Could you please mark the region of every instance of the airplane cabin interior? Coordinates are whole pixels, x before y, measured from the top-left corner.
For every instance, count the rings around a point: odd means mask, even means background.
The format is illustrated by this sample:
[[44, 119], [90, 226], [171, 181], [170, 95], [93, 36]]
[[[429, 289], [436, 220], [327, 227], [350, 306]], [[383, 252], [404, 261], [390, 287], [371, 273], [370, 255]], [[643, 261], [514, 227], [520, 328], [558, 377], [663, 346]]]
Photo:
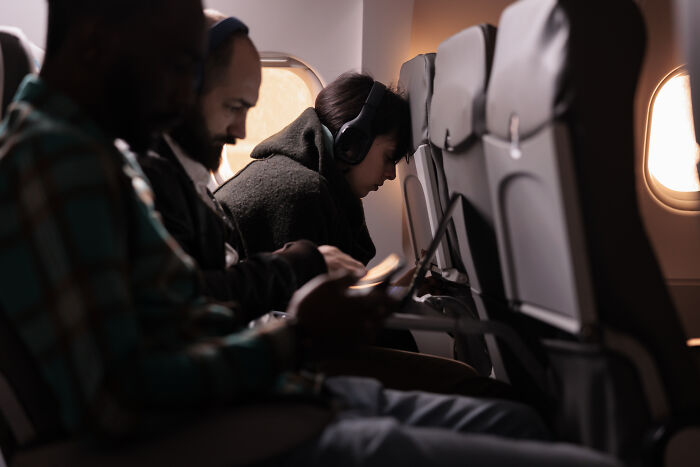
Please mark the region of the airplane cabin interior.
[[[700, 34], [700, 1], [684, 0], [203, 0], [203, 6], [243, 20], [260, 55], [261, 79], [258, 102], [247, 110], [244, 135], [223, 146], [220, 166], [207, 174], [212, 197], [259, 161], [250, 157], [257, 145], [287, 129], [337, 79], [348, 71], [362, 72], [394, 89], [408, 102], [411, 135], [408, 153], [396, 162], [394, 176], [386, 176], [361, 200], [367, 230], [377, 251], [366, 267], [375, 275], [360, 283], [399, 297], [400, 308], [386, 317], [381, 326], [393, 332], [409, 332], [417, 353], [436, 362], [428, 377], [441, 380], [439, 361], [455, 360], [469, 366], [476, 376], [502, 384], [542, 418], [553, 441], [596, 452], [617, 466], [698, 466], [700, 434]], [[0, 467], [71, 465], [290, 465], [279, 460], [328, 421], [321, 412], [259, 402], [240, 406], [238, 422], [218, 417], [213, 425], [194, 421], [171, 436], [102, 454], [71, 436], [46, 436], [42, 411], [53, 410], [40, 394], [46, 379], [14, 331], [10, 303], [0, 286]], [[13, 97], [26, 76], [41, 73], [47, 32], [47, 0], [4, 0], [0, 5], [0, 115], [13, 125]], [[11, 216], [15, 206], [0, 193], [0, 216]], [[0, 227], [0, 268], [10, 267], [12, 256], [2, 256], [4, 226]], [[275, 309], [263, 322], [289, 319], [282, 309]], [[391, 370], [393, 360], [386, 358], [372, 378]], [[0, 147], [13, 144], [1, 135], [9, 128], [1, 126]], [[359, 356], [348, 368], [373, 360]], [[496, 456], [491, 465], [509, 465]], [[451, 465], [471, 465], [468, 457]], [[388, 285], [402, 274], [407, 280]], [[0, 150], [0, 169], [7, 151]], [[240, 442], [227, 442], [227, 433]]]

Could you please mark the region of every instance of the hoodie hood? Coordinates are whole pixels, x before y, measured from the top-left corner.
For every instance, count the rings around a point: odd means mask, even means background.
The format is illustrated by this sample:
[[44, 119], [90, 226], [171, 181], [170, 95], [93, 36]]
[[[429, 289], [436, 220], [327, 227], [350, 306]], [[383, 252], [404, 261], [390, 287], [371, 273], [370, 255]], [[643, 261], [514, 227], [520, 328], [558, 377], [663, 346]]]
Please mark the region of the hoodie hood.
[[[229, 189], [217, 191], [217, 198], [229, 207], [241, 206], [236, 212], [239, 218], [247, 217], [254, 209], [243, 205], [247, 203], [256, 206], [263, 203], [268, 207], [271, 197], [278, 196], [273, 209], [283, 209], [282, 213], [272, 216], [279, 219], [296, 210], [298, 206], [293, 205], [300, 191], [323, 193], [322, 205], [333, 205], [333, 214], [310, 213], [310, 218], [294, 219], [293, 224], [328, 222], [329, 231], [336, 230], [338, 225], [344, 225], [341, 230], [324, 239], [310, 238], [314, 241], [333, 244], [365, 263], [373, 257], [376, 251], [366, 226], [362, 201], [354, 195], [344, 174], [334, 161], [332, 149], [332, 139], [321, 123], [314, 108], [308, 108], [287, 127], [256, 146], [250, 157], [258, 161], [250, 164], [228, 183]], [[288, 158], [294, 164], [284, 164], [279, 158]], [[290, 227], [286, 225], [277, 230], [281, 231]], [[267, 191], [261, 191], [263, 186], [268, 186]], [[277, 219], [273, 223], [285, 224]], [[285, 242], [294, 238], [285, 238]]]
[[324, 129], [318, 117], [314, 108], [306, 108], [299, 117], [281, 131], [265, 140], [255, 147], [251, 155], [252, 159], [264, 159], [271, 156], [283, 155], [322, 175], [327, 178], [333, 183], [338, 176], [344, 177], [333, 159], [333, 149], [324, 133]]
[[332, 140], [328, 138], [325, 128], [320, 121], [314, 108], [307, 108], [299, 117], [278, 133], [261, 142], [251, 153], [251, 158], [259, 160], [274, 156], [284, 156], [321, 175], [326, 181], [337, 202], [341, 204], [353, 223], [358, 224], [365, 224], [362, 201], [354, 195], [348, 182], [333, 158]]

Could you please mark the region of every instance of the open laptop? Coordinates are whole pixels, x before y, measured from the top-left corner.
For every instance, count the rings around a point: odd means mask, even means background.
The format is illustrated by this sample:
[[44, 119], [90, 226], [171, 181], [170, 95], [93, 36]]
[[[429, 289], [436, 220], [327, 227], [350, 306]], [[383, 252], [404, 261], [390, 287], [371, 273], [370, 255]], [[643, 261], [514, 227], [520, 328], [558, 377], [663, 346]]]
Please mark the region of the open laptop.
[[[418, 288], [422, 285], [437, 250], [444, 237], [456, 206], [459, 204], [459, 194], [453, 194], [441, 218], [436, 231], [427, 250], [418, 262], [410, 283], [408, 287], [390, 286], [387, 289], [390, 294], [405, 303], [411, 300]], [[391, 254], [380, 263], [369, 271], [352, 289], [367, 289], [389, 281], [394, 274], [405, 264], [397, 254]]]
[[[441, 218], [428, 249], [418, 263], [408, 287], [388, 286], [387, 293], [400, 300], [402, 308], [411, 301], [415, 293], [422, 284], [431, 265], [432, 260], [446, 232], [454, 211], [459, 202], [460, 195], [454, 194], [450, 199], [448, 205]], [[392, 254], [372, 269], [351, 288], [360, 293], [367, 293], [358, 289], [369, 289], [380, 284], [388, 282], [395, 273], [404, 265], [404, 261], [396, 254]], [[278, 318], [285, 318], [287, 313], [274, 311], [274, 316]]]
[[415, 293], [425, 280], [427, 272], [430, 269], [431, 263], [439, 246], [445, 235], [455, 209], [459, 202], [460, 194], [453, 194], [446, 208], [443, 213], [439, 223], [437, 229], [427, 250], [418, 263], [410, 284], [405, 293], [401, 298], [404, 302], [410, 301]]

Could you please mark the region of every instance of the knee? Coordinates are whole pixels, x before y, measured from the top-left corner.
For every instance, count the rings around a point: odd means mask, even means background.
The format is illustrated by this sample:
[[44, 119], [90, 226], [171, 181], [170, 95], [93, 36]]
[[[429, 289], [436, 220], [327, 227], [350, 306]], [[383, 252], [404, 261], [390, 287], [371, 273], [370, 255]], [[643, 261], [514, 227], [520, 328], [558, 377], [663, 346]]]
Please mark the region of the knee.
[[499, 434], [510, 438], [523, 439], [550, 440], [551, 435], [542, 418], [535, 410], [528, 406], [516, 402], [497, 400], [489, 400], [485, 402], [484, 412], [489, 427], [486, 431]]

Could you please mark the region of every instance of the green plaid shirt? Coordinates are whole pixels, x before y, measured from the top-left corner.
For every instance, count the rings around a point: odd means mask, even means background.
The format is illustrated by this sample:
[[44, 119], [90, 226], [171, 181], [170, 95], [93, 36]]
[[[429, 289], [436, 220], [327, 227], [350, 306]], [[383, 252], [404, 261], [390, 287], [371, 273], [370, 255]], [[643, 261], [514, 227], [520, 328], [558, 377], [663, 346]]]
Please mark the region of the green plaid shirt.
[[199, 277], [190, 258], [184, 254], [153, 213], [151, 190], [132, 154], [121, 150], [68, 98], [52, 91], [39, 77], [28, 77], [20, 88], [11, 111], [0, 128], [0, 305], [31, 353], [57, 400], [64, 429], [73, 432], [93, 426], [112, 431], [126, 431], [144, 413], [193, 408], [242, 398], [272, 389], [280, 372], [292, 364], [294, 339], [290, 326], [281, 325], [229, 335], [241, 326], [235, 309], [205, 303], [198, 295]]

